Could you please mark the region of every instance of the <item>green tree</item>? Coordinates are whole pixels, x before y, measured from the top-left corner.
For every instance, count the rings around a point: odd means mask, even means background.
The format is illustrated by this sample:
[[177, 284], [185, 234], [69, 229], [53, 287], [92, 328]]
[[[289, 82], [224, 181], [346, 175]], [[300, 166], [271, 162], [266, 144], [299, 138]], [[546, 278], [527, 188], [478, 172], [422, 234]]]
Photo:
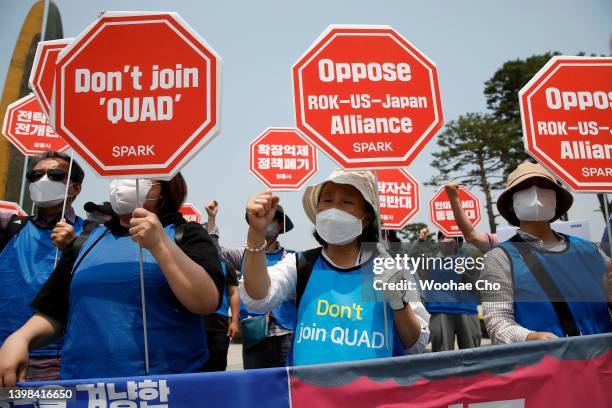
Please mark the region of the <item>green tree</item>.
[[527, 58], [508, 61], [503, 64], [485, 84], [484, 93], [488, 107], [491, 111], [493, 116], [503, 125], [498, 130], [497, 136], [500, 142], [496, 147], [500, 148], [494, 152], [499, 158], [503, 158], [503, 175], [506, 176], [521, 163], [531, 159], [525, 151], [523, 142], [518, 93], [545, 64], [554, 56], [560, 54], [556, 52], [549, 52], [541, 55], [534, 55]]
[[[518, 164], [531, 159], [524, 149], [522, 134], [518, 93], [553, 56], [561, 54], [554, 51], [539, 55], [533, 55], [523, 60], [518, 59], [505, 62], [485, 84], [484, 93], [488, 108], [492, 111], [492, 115], [504, 125], [499, 128], [498, 137], [500, 141], [496, 154], [504, 161], [503, 175], [507, 176]], [[598, 194], [601, 214], [605, 221], [603, 195]], [[575, 54], [579, 56], [585, 55], [584, 51]], [[608, 209], [612, 210], [612, 203]]]
[[492, 190], [501, 187], [503, 180], [501, 172], [505, 165], [504, 159], [499, 153], [504, 147], [498, 135], [504, 131], [505, 125], [491, 114], [467, 113], [456, 120], [449, 122], [442, 133], [436, 138], [440, 150], [433, 153], [434, 159], [431, 164], [439, 173], [431, 178], [427, 185], [439, 186], [454, 179], [469, 187], [478, 186], [485, 195], [487, 214], [491, 231], [496, 232], [495, 214], [493, 209]]

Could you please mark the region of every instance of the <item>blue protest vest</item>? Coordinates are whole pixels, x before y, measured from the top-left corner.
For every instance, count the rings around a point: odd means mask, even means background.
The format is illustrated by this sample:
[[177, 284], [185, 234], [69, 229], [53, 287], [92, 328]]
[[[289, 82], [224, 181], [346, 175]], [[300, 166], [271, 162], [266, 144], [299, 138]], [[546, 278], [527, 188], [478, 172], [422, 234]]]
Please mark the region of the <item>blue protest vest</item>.
[[[225, 290], [223, 292], [223, 296], [222, 300], [221, 305], [217, 310], [215, 313], [218, 314], [225, 316], [225, 317], [229, 317], [229, 288], [226, 284]], [[224, 273], [224, 275], [227, 281], [228, 275], [228, 270], [225, 262], [222, 259], [221, 263], [222, 269]]]
[[[297, 311], [294, 299], [289, 299], [276, 308], [270, 311], [270, 315], [274, 318], [277, 324], [288, 330], [295, 331], [297, 315]], [[294, 251], [281, 248], [276, 251], [267, 253], [266, 254], [267, 266], [272, 266], [279, 262], [286, 253], [293, 253]], [[256, 316], [263, 315], [263, 313], [253, 310], [245, 306], [241, 302], [241, 320], [249, 316]]]
[[346, 270], [337, 269], [320, 256], [315, 263], [299, 306], [297, 327], [294, 335], [291, 359], [291, 365], [316, 364], [380, 358], [403, 354], [403, 350], [395, 334], [392, 309], [383, 301], [382, 293], [373, 289], [373, 260], [361, 266]]
[[[29, 306], [34, 299], [53, 271], [56, 253], [56, 249], [51, 240], [52, 228], [39, 228], [30, 219], [25, 225], [8, 243], [0, 254], [0, 344], [4, 342], [8, 336], [21, 327], [36, 311]], [[58, 341], [43, 348], [31, 351], [30, 356], [56, 357], [61, 355], [62, 342]], [[76, 235], [81, 233], [84, 221], [77, 217], [73, 227]]]
[[[75, 269], [70, 289], [70, 303], [64, 345], [64, 354], [61, 369], [61, 379], [67, 379], [145, 375], [143, 328], [141, 301], [139, 262], [139, 246], [128, 236], [115, 236], [102, 226], [92, 232], [80, 251], [81, 257], [100, 236], [104, 235]], [[146, 248], [143, 252], [144, 281], [147, 315], [150, 375], [186, 373], [198, 371], [208, 359], [204, 321], [202, 317], [187, 310], [174, 295], [156, 260]], [[176, 227], [172, 224], [164, 228], [167, 235], [173, 240]]]
[[[612, 326], [602, 280], [606, 272], [606, 266], [602, 257], [594, 244], [576, 237], [566, 236], [568, 240], [567, 248], [561, 252], [546, 251], [531, 247], [545, 270], [550, 276], [567, 302], [578, 328], [582, 335], [612, 332]], [[520, 325], [532, 331], [553, 333], [560, 337], [566, 336], [555, 312], [545, 293], [512, 242], [508, 241], [499, 245], [511, 260], [513, 276], [515, 321]]]
[[[429, 313], [463, 314], [477, 314], [477, 295], [475, 291], [432, 290], [424, 291], [425, 302], [425, 306]], [[435, 258], [434, 267], [428, 271], [427, 279], [432, 281], [442, 283], [447, 282], [462, 283], [461, 275], [457, 273], [454, 268], [445, 268], [445, 262], [456, 259], [451, 257], [445, 258]]]

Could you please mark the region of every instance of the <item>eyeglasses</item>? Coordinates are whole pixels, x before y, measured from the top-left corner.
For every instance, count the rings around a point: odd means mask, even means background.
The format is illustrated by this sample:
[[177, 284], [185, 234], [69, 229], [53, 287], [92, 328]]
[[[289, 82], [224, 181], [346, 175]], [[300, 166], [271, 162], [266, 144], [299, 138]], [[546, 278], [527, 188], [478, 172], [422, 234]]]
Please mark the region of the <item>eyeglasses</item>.
[[55, 169], [50, 169], [45, 172], [44, 170], [31, 170], [26, 174], [26, 178], [30, 183], [34, 183], [38, 181], [46, 174], [49, 179], [53, 181], [58, 181], [58, 182], [62, 181], [66, 178], [68, 174], [66, 170], [58, 168], [53, 168]]

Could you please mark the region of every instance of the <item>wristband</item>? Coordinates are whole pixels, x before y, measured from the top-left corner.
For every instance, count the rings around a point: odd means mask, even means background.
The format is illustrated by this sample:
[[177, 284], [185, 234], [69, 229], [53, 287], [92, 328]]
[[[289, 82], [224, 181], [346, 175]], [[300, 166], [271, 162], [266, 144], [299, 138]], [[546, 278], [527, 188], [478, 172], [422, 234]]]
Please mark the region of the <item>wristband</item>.
[[256, 253], [263, 252], [265, 251], [267, 244], [267, 240], [266, 242], [265, 238], [261, 246], [256, 248], [250, 247], [248, 243], [249, 242], [245, 242], [245, 248], [247, 251]]

